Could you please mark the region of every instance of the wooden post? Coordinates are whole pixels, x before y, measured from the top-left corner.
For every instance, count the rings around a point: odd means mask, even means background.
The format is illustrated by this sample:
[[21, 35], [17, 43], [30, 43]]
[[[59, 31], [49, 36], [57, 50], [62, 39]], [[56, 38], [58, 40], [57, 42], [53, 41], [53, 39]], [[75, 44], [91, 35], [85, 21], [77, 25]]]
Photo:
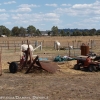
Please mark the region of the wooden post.
[[74, 41], [72, 41], [73, 43], [73, 50], [74, 48]]
[[15, 45], [15, 53], [16, 51], [16, 43]]
[[22, 44], [23, 46], [23, 42], [22, 40]]
[[77, 49], [79, 45], [79, 41], [77, 41]]
[[36, 39], [35, 43], [35, 47], [39, 46], [38, 45], [38, 41]]
[[54, 40], [54, 48], [56, 51], [56, 42]]
[[2, 69], [1, 58], [1, 50], [0, 52], [0, 77], [2, 74]]
[[93, 46], [93, 41], [91, 39], [91, 50]]
[[69, 46], [69, 41], [68, 43], [68, 48]]
[[40, 49], [41, 51], [42, 49], [42, 42], [40, 42], [40, 46], [41, 44]]
[[7, 42], [8, 46], [8, 51], [9, 49], [9, 41]]
[[70, 46], [69, 48], [69, 58], [70, 56]]
[[2, 52], [2, 45], [1, 47], [1, 54]]

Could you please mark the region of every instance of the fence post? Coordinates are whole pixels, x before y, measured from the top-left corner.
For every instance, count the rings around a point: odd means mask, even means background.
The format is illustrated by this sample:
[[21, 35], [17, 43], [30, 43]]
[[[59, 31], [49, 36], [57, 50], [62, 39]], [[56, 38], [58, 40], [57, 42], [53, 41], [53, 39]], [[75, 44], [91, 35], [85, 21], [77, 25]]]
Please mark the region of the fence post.
[[74, 48], [74, 41], [72, 41], [73, 43], [73, 50]]
[[93, 41], [91, 39], [91, 50], [93, 46]]
[[23, 42], [22, 40], [22, 44], [23, 46]]
[[35, 43], [35, 47], [39, 46], [38, 45], [38, 41], [36, 39]]
[[16, 43], [15, 45], [15, 53], [16, 51]]
[[70, 50], [70, 46], [69, 49], [69, 58], [70, 56], [70, 52], [71, 54]]
[[2, 52], [2, 45], [1, 47], [1, 54]]
[[42, 49], [42, 42], [40, 42], [40, 46], [41, 44], [40, 49], [41, 51]]
[[68, 41], [68, 48], [70, 44], [69, 43]]
[[56, 42], [54, 40], [54, 48], [56, 51]]
[[9, 41], [7, 41], [8, 47], [8, 51], [9, 49]]
[[2, 69], [1, 58], [1, 50], [0, 52], [0, 77], [2, 74]]

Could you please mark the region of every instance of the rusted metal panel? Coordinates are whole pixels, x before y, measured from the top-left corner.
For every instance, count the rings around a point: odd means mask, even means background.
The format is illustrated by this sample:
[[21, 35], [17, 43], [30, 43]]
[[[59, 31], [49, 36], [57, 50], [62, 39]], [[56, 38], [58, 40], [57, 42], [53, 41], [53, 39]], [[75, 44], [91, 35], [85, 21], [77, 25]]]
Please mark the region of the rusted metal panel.
[[85, 57], [88, 53], [89, 55], [89, 46], [87, 45], [82, 45], [81, 48], [81, 55], [85, 55]]
[[58, 70], [56, 69], [59, 69], [59, 67], [56, 63], [52, 62], [40, 62], [41, 67], [45, 70], [51, 73], [54, 73]]
[[2, 69], [1, 58], [1, 50], [0, 52], [0, 75], [2, 75]]

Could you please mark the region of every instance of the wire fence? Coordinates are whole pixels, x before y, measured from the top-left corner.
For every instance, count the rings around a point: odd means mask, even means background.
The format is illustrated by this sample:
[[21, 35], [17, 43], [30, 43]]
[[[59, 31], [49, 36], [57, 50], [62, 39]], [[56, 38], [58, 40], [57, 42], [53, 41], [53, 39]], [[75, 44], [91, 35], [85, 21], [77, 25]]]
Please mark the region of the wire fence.
[[[73, 40], [75, 41], [60, 40], [60, 44], [61, 44], [60, 48], [65, 48], [62, 50], [66, 50], [64, 51], [64, 55], [66, 53], [67, 55], [76, 56], [81, 54], [80, 47], [83, 43], [86, 45], [88, 45], [90, 49], [91, 52], [92, 50], [98, 53], [99, 54], [100, 54], [99, 49], [100, 51], [100, 45], [99, 47], [100, 43], [100, 40], [91, 40], [83, 41], [79, 41]], [[7, 53], [12, 52], [19, 52], [20, 50], [21, 45], [23, 44], [27, 44], [27, 40], [22, 40], [24, 41], [20, 40], [9, 40], [5, 41], [0, 41], [0, 49], [2, 50], [0, 50], [2, 53], [9, 52]], [[34, 47], [32, 48], [36, 48], [38, 45], [42, 45], [42, 49], [40, 46], [40, 49], [37, 50], [44, 50], [48, 51], [52, 50], [56, 51], [55, 44], [55, 40], [44, 40], [40, 41], [36, 40], [29, 40], [29, 44], [30, 44]], [[70, 45], [71, 46], [74, 48], [72, 50], [71, 48], [69, 52], [69, 49]]]

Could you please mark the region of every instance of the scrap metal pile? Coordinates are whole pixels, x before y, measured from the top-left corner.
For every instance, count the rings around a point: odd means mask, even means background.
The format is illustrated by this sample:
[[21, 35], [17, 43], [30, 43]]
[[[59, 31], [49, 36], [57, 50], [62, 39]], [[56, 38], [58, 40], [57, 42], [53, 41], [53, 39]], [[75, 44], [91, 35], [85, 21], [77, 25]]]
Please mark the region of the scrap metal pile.
[[27, 44], [28, 46], [26, 47], [28, 48], [22, 51], [23, 53], [22, 57], [21, 57], [20, 61], [18, 61], [8, 62], [9, 66], [9, 71], [12, 73], [16, 73], [18, 71], [22, 71], [24, 69], [26, 74], [30, 72], [30, 71], [35, 69], [36, 68], [39, 70], [44, 70], [51, 73], [55, 73], [57, 70], [58, 68], [59, 70], [59, 67], [56, 63], [47, 61], [39, 61], [39, 56], [37, 56], [34, 58], [33, 59], [32, 50], [31, 51], [30, 47], [27, 39]]

